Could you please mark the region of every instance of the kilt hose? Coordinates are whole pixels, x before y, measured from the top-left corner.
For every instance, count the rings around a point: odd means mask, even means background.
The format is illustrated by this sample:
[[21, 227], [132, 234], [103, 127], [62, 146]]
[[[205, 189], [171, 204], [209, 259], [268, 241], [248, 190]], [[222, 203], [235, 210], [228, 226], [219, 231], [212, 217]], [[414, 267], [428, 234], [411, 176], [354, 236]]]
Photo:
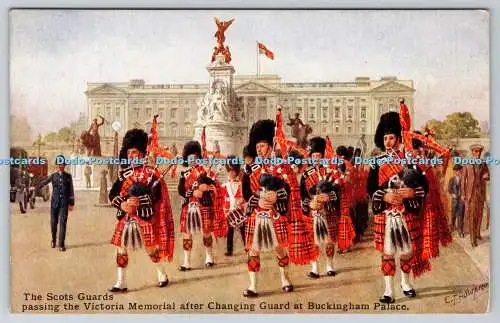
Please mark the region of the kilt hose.
[[[212, 234], [214, 226], [213, 215], [213, 211], [212, 207], [208, 206], [200, 206], [201, 220], [201, 226], [202, 230], [205, 235]], [[188, 209], [188, 205], [184, 205], [181, 209], [180, 224], [180, 232], [183, 233], [191, 233], [187, 231], [187, 223]]]
[[[285, 248], [288, 246], [288, 219], [284, 216], [280, 216], [277, 219], [273, 220], [273, 227], [277, 237], [278, 245]], [[251, 215], [246, 218], [245, 225], [245, 243], [246, 249], [251, 250], [253, 245], [255, 228], [256, 222], [257, 212], [258, 211], [254, 210]]]
[[[421, 217], [412, 213], [406, 212], [402, 216], [406, 223], [412, 247], [413, 254], [409, 262], [414, 278], [418, 277], [431, 270], [430, 262], [426, 259], [423, 258], [423, 221]], [[374, 215], [374, 225], [373, 229], [374, 233], [374, 240], [376, 249], [382, 253], [384, 252], [384, 242], [386, 222], [385, 210], [384, 212]]]

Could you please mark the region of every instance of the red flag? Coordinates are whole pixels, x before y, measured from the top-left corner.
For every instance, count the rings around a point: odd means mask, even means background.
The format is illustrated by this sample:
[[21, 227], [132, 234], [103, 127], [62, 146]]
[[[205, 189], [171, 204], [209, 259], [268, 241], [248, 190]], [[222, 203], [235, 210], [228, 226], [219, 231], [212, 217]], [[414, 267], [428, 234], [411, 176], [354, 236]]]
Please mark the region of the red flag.
[[157, 119], [158, 115], [155, 115], [153, 119], [152, 125], [151, 128], [151, 136], [150, 141], [148, 145], [148, 150], [151, 151], [151, 148], [155, 147], [159, 147], [159, 141], [157, 129], [157, 124], [158, 126]]
[[282, 158], [286, 158], [288, 155], [288, 147], [283, 139], [285, 139], [285, 134], [283, 129], [283, 125], [281, 109], [281, 105], [278, 105], [278, 111], [276, 117], [276, 122], [275, 141], [279, 144]]
[[413, 149], [411, 138], [410, 139], [409, 133], [411, 126], [411, 118], [410, 116], [408, 107], [405, 105], [404, 100], [400, 100], [400, 123], [402, 131], [403, 143], [403, 145], [406, 151], [409, 151]]
[[274, 53], [268, 49], [265, 45], [259, 42], [256, 44], [258, 44], [259, 54], [263, 54], [267, 57], [272, 60], [274, 60]]
[[403, 131], [410, 131], [411, 125], [411, 118], [410, 116], [408, 107], [405, 104], [403, 99], [400, 103], [400, 122], [402, 130]]
[[206, 158], [207, 157], [206, 140], [206, 129], [207, 128], [203, 127], [201, 137], [202, 155], [202, 157]]
[[326, 139], [325, 158], [331, 159], [332, 158], [335, 156], [335, 150], [334, 152], [332, 144], [329, 137], [330, 136], [326, 136]]
[[285, 137], [285, 134], [283, 128], [282, 111], [281, 113], [282, 106], [278, 104], [277, 106], [278, 108], [278, 112], [276, 118], [276, 136]]

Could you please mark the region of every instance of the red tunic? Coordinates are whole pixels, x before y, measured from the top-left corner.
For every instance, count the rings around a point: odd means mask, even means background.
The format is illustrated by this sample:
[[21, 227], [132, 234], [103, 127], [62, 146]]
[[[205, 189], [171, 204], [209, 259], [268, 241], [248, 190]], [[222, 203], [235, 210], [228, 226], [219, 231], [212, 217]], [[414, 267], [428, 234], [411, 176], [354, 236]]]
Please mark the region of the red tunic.
[[[180, 195], [186, 199], [186, 203], [184, 203], [181, 209], [180, 224], [180, 232], [187, 233], [187, 224], [188, 204], [192, 202], [198, 204], [201, 213], [202, 229], [205, 234], [210, 234], [213, 232], [216, 237], [222, 237], [227, 235], [227, 225], [223, 210], [223, 197], [220, 184], [216, 178], [214, 172], [207, 173], [203, 166], [195, 166], [181, 173], [181, 175], [179, 191]], [[202, 205], [201, 200], [193, 196], [192, 193], [198, 184], [198, 182], [202, 176], [208, 177], [214, 182], [210, 187], [210, 205]]]
[[[328, 229], [329, 237], [333, 242], [337, 242], [338, 246], [341, 251], [348, 249], [353, 245], [355, 234], [350, 217], [349, 209], [350, 207], [350, 195], [352, 191], [349, 184], [343, 181], [337, 184], [338, 190], [340, 200], [337, 207], [331, 212], [326, 212], [326, 220]], [[330, 174], [326, 167], [321, 165], [317, 167], [310, 166], [306, 169], [302, 177], [301, 190], [304, 200], [310, 198], [309, 193], [310, 189], [317, 184], [322, 179], [328, 178], [332, 175], [331, 179], [332, 181], [336, 179], [340, 173], [336, 172], [336, 176]], [[302, 209], [309, 214], [311, 214], [307, 207]]]
[[[278, 220], [275, 220], [275, 228], [277, 235], [281, 235], [282, 239], [281, 244], [288, 247], [288, 253], [291, 262], [297, 264], [307, 264], [316, 259], [319, 253], [314, 243], [314, 238], [312, 234], [312, 218], [304, 216], [301, 207], [300, 189], [296, 175], [288, 164], [280, 165], [260, 165], [254, 164], [249, 166], [252, 170], [249, 176], [251, 192], [259, 192], [261, 189], [260, 182], [260, 176], [264, 168], [266, 173], [279, 178], [286, 182], [290, 189], [290, 195], [288, 199], [288, 207], [286, 216], [281, 215]], [[253, 241], [253, 233], [255, 229], [255, 218], [256, 214], [255, 209], [251, 216], [247, 218], [246, 230], [247, 242]]]
[[[122, 236], [127, 216], [135, 218], [141, 229], [141, 234], [145, 247], [150, 248], [158, 248], [160, 259], [165, 259], [172, 262], [174, 247], [174, 225], [168, 188], [164, 180], [160, 176], [159, 172], [151, 167], [135, 167], [132, 172], [126, 172], [122, 179], [118, 179], [115, 183], [110, 193], [110, 197], [114, 205], [123, 216], [116, 224], [115, 231], [111, 240], [112, 244], [118, 247], [122, 247]], [[152, 215], [146, 219], [140, 217], [136, 214], [124, 214], [119, 205], [129, 197], [128, 189], [136, 182], [145, 183], [151, 174], [153, 182], [159, 179], [158, 183], [155, 189], [160, 191], [160, 198], [156, 200], [152, 198]], [[143, 175], [143, 179], [139, 181], [140, 176]]]
[[[422, 204], [421, 198], [409, 199], [404, 200], [403, 206], [394, 206], [387, 203], [383, 200], [389, 181], [392, 176], [400, 174], [405, 168], [399, 164], [384, 162], [380, 166], [374, 165], [370, 170], [368, 181], [367, 189], [373, 201], [372, 206], [374, 214], [374, 240], [376, 249], [383, 253], [384, 251], [384, 244], [386, 224], [386, 211], [392, 208], [403, 207], [403, 217], [407, 227], [412, 247], [413, 254], [410, 262], [413, 274], [416, 278], [431, 269], [429, 261], [423, 257], [423, 220], [419, 215]], [[401, 159], [403, 157], [402, 152], [397, 152]], [[383, 155], [377, 158], [384, 158], [388, 155]], [[422, 196], [425, 188], [421, 188]]]

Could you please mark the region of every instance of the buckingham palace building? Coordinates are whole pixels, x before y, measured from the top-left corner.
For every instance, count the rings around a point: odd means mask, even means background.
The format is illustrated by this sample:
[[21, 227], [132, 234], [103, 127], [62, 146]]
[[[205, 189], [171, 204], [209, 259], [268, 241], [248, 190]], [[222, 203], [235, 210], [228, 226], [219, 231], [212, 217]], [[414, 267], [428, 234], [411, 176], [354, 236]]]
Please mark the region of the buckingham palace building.
[[[345, 145], [358, 146], [360, 138], [364, 133], [368, 151], [374, 147], [373, 136], [381, 114], [390, 111], [399, 111], [399, 100], [404, 99], [409, 108], [411, 116], [414, 117], [413, 96], [415, 91], [412, 80], [400, 80], [392, 76], [384, 77], [375, 80], [368, 77], [356, 77], [352, 82], [318, 82], [296, 83], [282, 82], [278, 75], [264, 75], [254, 76], [235, 75], [233, 88], [243, 107], [249, 129], [257, 119], [275, 119], [277, 103], [282, 106], [286, 133], [290, 137], [290, 127], [286, 125], [288, 118], [298, 113], [302, 121], [312, 127], [313, 131], [309, 137], [329, 135], [334, 146]], [[149, 84], [141, 79], [135, 79], [128, 82], [108, 83], [87, 83], [85, 94], [87, 98], [87, 114], [89, 123], [100, 114], [106, 121], [99, 129], [103, 154], [111, 156], [114, 133], [111, 124], [117, 120], [121, 125], [119, 136], [120, 140], [129, 128], [143, 128], [149, 133], [153, 116], [158, 114], [160, 144], [166, 146], [175, 143], [180, 151], [184, 143], [193, 138], [199, 104], [208, 88], [208, 84]]]

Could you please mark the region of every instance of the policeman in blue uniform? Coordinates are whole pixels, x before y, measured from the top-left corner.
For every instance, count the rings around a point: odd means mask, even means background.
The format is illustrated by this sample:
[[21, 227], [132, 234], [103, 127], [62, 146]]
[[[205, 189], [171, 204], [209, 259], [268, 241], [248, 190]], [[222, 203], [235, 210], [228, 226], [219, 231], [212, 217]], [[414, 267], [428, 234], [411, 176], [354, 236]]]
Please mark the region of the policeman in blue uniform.
[[[72, 175], [64, 171], [65, 167], [64, 163], [58, 165], [59, 170], [40, 182], [39, 186], [40, 188], [50, 183], [52, 184], [51, 215], [51, 230], [52, 238], [51, 247], [56, 248], [56, 243], [57, 227], [59, 222], [59, 236], [58, 243], [60, 251], [66, 251], [65, 243], [66, 231], [66, 227], [68, 215], [68, 210], [72, 212], [75, 202]], [[57, 156], [56, 160], [60, 159], [64, 160], [62, 156]]]

